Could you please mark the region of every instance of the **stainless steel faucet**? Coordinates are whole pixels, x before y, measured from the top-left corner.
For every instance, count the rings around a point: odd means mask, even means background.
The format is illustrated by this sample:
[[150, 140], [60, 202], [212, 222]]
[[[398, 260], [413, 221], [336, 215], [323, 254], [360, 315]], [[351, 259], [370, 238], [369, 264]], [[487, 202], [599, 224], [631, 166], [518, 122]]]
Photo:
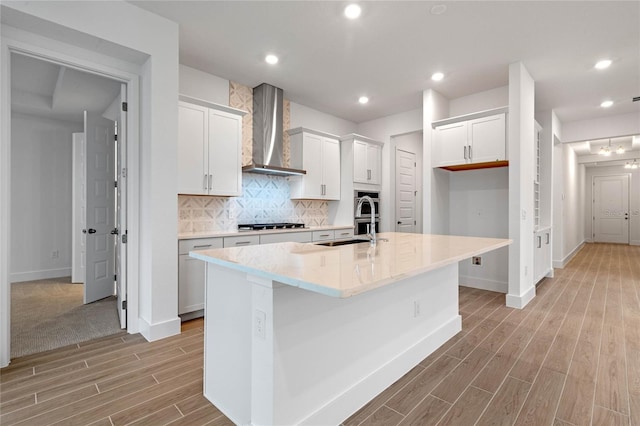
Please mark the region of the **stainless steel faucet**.
[[371, 208], [371, 222], [369, 232], [367, 235], [369, 236], [372, 246], [376, 244], [375, 218], [376, 217], [375, 206], [374, 202], [370, 196], [362, 196], [359, 201], [356, 208], [356, 217], [361, 217], [362, 213], [361, 214], [362, 206], [363, 202], [366, 201], [370, 204]]

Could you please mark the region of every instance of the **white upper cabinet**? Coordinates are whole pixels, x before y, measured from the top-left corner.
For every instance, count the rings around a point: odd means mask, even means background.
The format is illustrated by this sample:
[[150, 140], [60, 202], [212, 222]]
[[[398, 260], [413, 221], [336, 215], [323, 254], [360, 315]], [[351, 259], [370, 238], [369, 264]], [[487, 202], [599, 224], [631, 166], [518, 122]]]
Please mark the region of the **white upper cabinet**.
[[353, 182], [358, 183], [376, 185], [381, 185], [381, 170], [382, 148], [382, 143], [360, 135], [355, 134], [351, 134], [341, 138], [342, 143], [348, 143], [353, 145]]
[[306, 175], [289, 177], [291, 199], [313, 199], [340, 200], [340, 148], [338, 136], [304, 128], [289, 129], [290, 139], [291, 167], [306, 170]]
[[242, 117], [246, 112], [188, 97], [181, 96], [179, 104], [179, 138], [178, 161], [178, 193], [183, 194], [230, 196], [240, 196], [242, 191], [241, 184], [241, 155], [242, 133]]
[[434, 123], [432, 151], [432, 167], [444, 167], [501, 162], [506, 161], [506, 124], [505, 113], [499, 113], [465, 120], [453, 118]]

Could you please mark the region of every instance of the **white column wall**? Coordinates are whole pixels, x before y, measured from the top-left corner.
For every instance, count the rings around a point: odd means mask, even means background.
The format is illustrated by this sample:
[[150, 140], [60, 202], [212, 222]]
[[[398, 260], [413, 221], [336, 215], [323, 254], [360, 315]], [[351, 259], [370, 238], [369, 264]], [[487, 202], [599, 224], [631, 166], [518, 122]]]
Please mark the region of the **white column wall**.
[[509, 237], [514, 241], [509, 247], [509, 281], [507, 299], [507, 307], [523, 308], [535, 295], [535, 287], [533, 281], [533, 247], [534, 241], [533, 224], [534, 136], [534, 81], [522, 63], [518, 62], [509, 65], [509, 104], [508, 127], [509, 177]]

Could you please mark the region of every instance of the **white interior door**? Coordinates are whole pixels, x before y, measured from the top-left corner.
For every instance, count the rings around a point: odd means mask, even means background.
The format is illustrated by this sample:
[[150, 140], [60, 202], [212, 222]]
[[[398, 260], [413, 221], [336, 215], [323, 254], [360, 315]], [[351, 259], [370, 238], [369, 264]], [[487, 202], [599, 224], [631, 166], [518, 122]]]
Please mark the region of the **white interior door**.
[[111, 233], [114, 227], [114, 211], [115, 193], [113, 189], [115, 160], [114, 161], [115, 133], [114, 122], [91, 113], [84, 111], [84, 130], [86, 141], [86, 201], [87, 205], [86, 228], [82, 231], [86, 233], [86, 274], [84, 288], [84, 304], [89, 303], [113, 295], [114, 291], [114, 239]]
[[414, 233], [416, 229], [416, 154], [398, 149], [396, 151], [396, 232], [403, 232]]
[[121, 328], [125, 329], [127, 326], [126, 302], [127, 298], [127, 268], [126, 261], [127, 257], [126, 248], [127, 229], [126, 214], [127, 210], [126, 201], [126, 146], [127, 114], [123, 106], [126, 101], [126, 85], [122, 84], [120, 97], [121, 103], [120, 114], [117, 123], [117, 130], [116, 157], [117, 161], [116, 172], [116, 228], [118, 232], [115, 243], [115, 260], [117, 304]]
[[85, 279], [86, 262], [86, 235], [82, 231], [86, 226], [86, 166], [85, 162], [86, 154], [86, 149], [84, 133], [73, 133], [72, 138], [72, 151], [73, 159], [72, 182], [72, 283], [84, 283]]
[[593, 179], [593, 236], [594, 242], [624, 243], [629, 244], [629, 175], [616, 175], [614, 176], [595, 176]]

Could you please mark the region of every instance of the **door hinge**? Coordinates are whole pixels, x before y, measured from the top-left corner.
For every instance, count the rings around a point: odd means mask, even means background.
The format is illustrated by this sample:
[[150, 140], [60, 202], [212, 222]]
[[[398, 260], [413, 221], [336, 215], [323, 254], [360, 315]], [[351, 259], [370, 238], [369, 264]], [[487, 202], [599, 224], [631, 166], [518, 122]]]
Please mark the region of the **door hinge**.
[[122, 111], [127, 112], [128, 110], [128, 106], [127, 102], [122, 102]]
[[128, 301], [124, 300], [122, 302], [122, 310], [126, 310], [127, 308], [127, 302]]
[[414, 225], [417, 225], [417, 221], [415, 219], [414, 221]]
[[414, 163], [414, 167], [417, 167], [417, 163], [415, 161]]
[[117, 141], [118, 141], [118, 136], [116, 133], [114, 136], [114, 140]]
[[114, 274], [114, 281], [117, 281], [117, 274]]
[[126, 178], [126, 168], [122, 168], [121, 176], [122, 178]]
[[114, 188], [117, 188], [118, 186], [118, 182], [116, 181], [114, 181]]
[[118, 235], [119, 231], [118, 233], [118, 228], [114, 228], [111, 232], [111, 235]]
[[417, 191], [418, 190], [414, 191], [414, 196], [417, 196]]
[[127, 236], [127, 232], [129, 231], [124, 231], [126, 232], [122, 235], [121, 240], [123, 244], [126, 244], [128, 240]]

